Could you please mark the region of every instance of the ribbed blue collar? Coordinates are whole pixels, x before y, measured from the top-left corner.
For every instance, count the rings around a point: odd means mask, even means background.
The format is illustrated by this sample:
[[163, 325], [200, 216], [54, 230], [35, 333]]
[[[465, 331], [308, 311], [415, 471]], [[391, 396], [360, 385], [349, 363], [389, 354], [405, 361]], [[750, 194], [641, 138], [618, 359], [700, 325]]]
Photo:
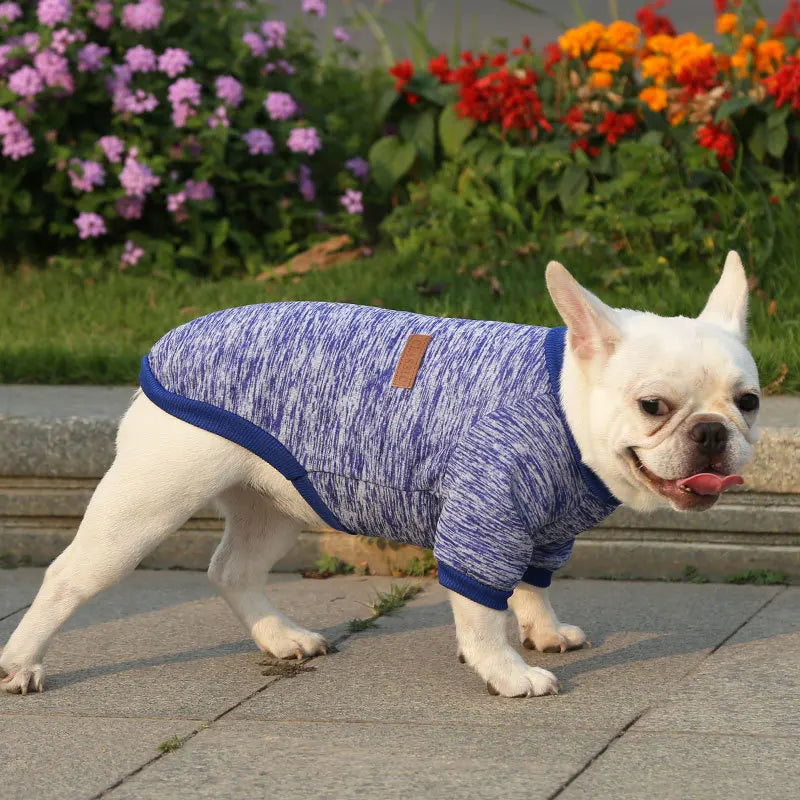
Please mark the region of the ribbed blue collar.
[[557, 327], [549, 329], [545, 339], [545, 354], [547, 368], [551, 384], [558, 401], [558, 410], [563, 422], [570, 448], [586, 485], [590, 490], [602, 503], [617, 507], [621, 502], [615, 497], [604, 483], [583, 461], [580, 451], [568, 424], [561, 399], [561, 378], [566, 342], [566, 327]]

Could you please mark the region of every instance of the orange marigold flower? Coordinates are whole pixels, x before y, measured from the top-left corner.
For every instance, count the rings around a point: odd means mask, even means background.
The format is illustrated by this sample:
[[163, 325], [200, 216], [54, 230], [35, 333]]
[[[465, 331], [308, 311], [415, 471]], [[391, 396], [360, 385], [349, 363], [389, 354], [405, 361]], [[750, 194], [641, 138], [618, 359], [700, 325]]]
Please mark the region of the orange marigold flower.
[[745, 34], [742, 38], [740, 42], [740, 49], [747, 50], [755, 50], [756, 46], [756, 40], [754, 36], [750, 34]]
[[762, 18], [758, 18], [754, 26], [752, 31], [753, 35], [758, 36], [763, 33], [767, 26], [766, 20]]
[[617, 51], [627, 56], [631, 56], [635, 53], [638, 46], [640, 35], [640, 30], [637, 26], [625, 21], [618, 20], [611, 23], [606, 29], [601, 42], [601, 46]]
[[664, 89], [656, 87], [647, 87], [640, 92], [639, 97], [643, 102], [647, 104], [650, 109], [656, 112], [663, 110], [667, 105], [667, 94]]
[[605, 71], [599, 71], [592, 74], [590, 81], [590, 85], [594, 88], [601, 88], [606, 89], [611, 87], [613, 83], [613, 77], [612, 73]]
[[785, 54], [785, 45], [780, 40], [771, 39], [758, 44], [756, 50], [756, 70], [761, 73], [768, 74], [774, 73], [778, 65], [783, 61]]
[[611, 72], [617, 71], [623, 62], [623, 58], [615, 53], [605, 51], [601, 51], [592, 56], [588, 63], [589, 68], [595, 70]]
[[731, 65], [731, 57], [727, 54], [719, 52], [715, 54], [717, 69], [722, 72], [726, 72], [730, 69]]
[[667, 56], [657, 55], [645, 57], [642, 62], [642, 74], [644, 78], [653, 78], [657, 85], [663, 84], [671, 74], [671, 69], [670, 60]]
[[568, 29], [558, 40], [561, 48], [569, 57], [576, 58], [589, 53], [599, 41], [605, 32], [605, 28], [601, 23], [594, 21], [590, 21], [576, 28]]
[[716, 32], [723, 35], [733, 33], [736, 29], [738, 21], [737, 15], [733, 13], [724, 13], [717, 18], [716, 25]]
[[680, 110], [675, 112], [670, 116], [669, 121], [671, 125], [676, 126], [680, 124], [686, 116], [686, 112], [684, 110]]
[[736, 69], [739, 76], [745, 76], [748, 71], [748, 52], [743, 50], [738, 50], [730, 59], [731, 66]]
[[646, 41], [645, 45], [648, 50], [654, 53], [671, 53], [675, 45], [675, 37], [667, 34], [659, 34], [649, 37]]

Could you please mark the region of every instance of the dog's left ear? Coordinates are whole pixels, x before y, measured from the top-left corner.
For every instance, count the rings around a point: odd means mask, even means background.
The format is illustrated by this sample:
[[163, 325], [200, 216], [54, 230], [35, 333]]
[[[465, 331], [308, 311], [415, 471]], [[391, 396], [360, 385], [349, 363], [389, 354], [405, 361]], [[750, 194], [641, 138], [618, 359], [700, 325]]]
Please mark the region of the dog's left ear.
[[748, 288], [746, 274], [739, 255], [734, 251], [730, 251], [727, 256], [721, 278], [711, 293], [707, 303], [698, 319], [714, 324], [732, 333], [742, 341], [746, 341], [747, 331]]

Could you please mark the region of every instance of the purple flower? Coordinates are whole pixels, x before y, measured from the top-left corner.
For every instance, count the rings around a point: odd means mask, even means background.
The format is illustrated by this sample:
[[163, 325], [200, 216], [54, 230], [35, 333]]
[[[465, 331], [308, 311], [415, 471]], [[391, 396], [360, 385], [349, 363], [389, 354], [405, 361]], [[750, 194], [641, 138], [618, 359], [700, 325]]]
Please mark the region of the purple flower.
[[340, 203], [346, 209], [349, 214], [358, 214], [363, 212], [362, 192], [351, 189], [347, 189], [344, 194], [340, 198]]
[[120, 270], [124, 269], [130, 266], [135, 266], [144, 254], [144, 249], [135, 245], [134, 241], [128, 240], [125, 243], [123, 252], [120, 261]]
[[71, 93], [74, 89], [74, 85], [69, 70], [69, 65], [67, 59], [63, 56], [56, 53], [51, 50], [43, 50], [34, 57], [34, 64], [38, 72], [46, 85], [50, 87], [60, 87], [64, 88]]
[[181, 78], [171, 84], [168, 90], [168, 97], [171, 104], [175, 106], [181, 103], [187, 103], [197, 106], [200, 102], [201, 85], [196, 81], [190, 78]]
[[326, 3], [322, 0], [302, 0], [302, 13], [313, 14], [323, 19], [326, 15]]
[[350, 36], [348, 32], [341, 26], [334, 27], [332, 34], [335, 40], [339, 42], [345, 43], [350, 41]]
[[67, 23], [71, 16], [71, 5], [69, 0], [39, 0], [37, 8], [37, 15], [40, 23], [49, 27], [54, 27], [59, 23]]
[[187, 180], [185, 190], [187, 199], [195, 201], [203, 201], [212, 199], [214, 195], [213, 187], [206, 181], [196, 182], [192, 180]]
[[95, 238], [107, 232], [103, 218], [98, 214], [90, 212], [83, 212], [73, 220], [79, 231], [79, 238], [84, 240], [88, 238]]
[[88, 12], [88, 17], [93, 21], [96, 26], [102, 30], [107, 30], [113, 25], [113, 3], [102, 0], [100, 2], [96, 2], [93, 9]]
[[189, 53], [181, 48], [167, 48], [158, 60], [158, 69], [169, 77], [174, 78], [188, 68], [193, 63]]
[[117, 96], [118, 101], [115, 106], [120, 110], [130, 112], [134, 114], [139, 114], [152, 111], [158, 106], [158, 99], [151, 93], [149, 93], [142, 89], [138, 89], [134, 94], [126, 89]]
[[0, 4], [0, 19], [3, 19], [7, 22], [12, 22], [22, 16], [22, 11], [18, 4], [14, 2], [4, 2]]
[[311, 155], [321, 149], [321, 143], [316, 129], [312, 127], [306, 128], [296, 128], [292, 130], [287, 140], [287, 145], [291, 151], [297, 153], [302, 152]]
[[369, 163], [364, 159], [357, 156], [346, 161], [345, 166], [356, 178], [363, 182], [366, 182], [369, 172]]
[[315, 198], [315, 185], [311, 177], [311, 169], [305, 165], [301, 165], [299, 169], [298, 184], [299, 190], [304, 200], [311, 203]]
[[186, 200], [186, 194], [184, 191], [167, 195], [167, 207], [170, 212], [175, 213], [184, 207]]
[[95, 72], [101, 69], [103, 65], [102, 62], [110, 53], [109, 47], [104, 47], [92, 42], [83, 47], [78, 54], [78, 72]]
[[125, 55], [125, 61], [133, 73], [155, 71], [157, 66], [157, 60], [154, 52], [148, 48], [141, 45], [136, 45], [128, 50]]
[[255, 155], [259, 154], [268, 155], [274, 151], [274, 143], [269, 133], [262, 129], [251, 129], [241, 137], [247, 143], [250, 155]]
[[122, 18], [122, 26], [139, 32], [157, 28], [161, 21], [163, 14], [163, 9], [159, 0], [141, 0], [141, 2], [134, 4], [128, 4], [123, 7]]
[[144, 199], [151, 190], [160, 183], [160, 178], [154, 175], [150, 168], [136, 160], [137, 152], [135, 148], [131, 148], [126, 159], [124, 167], [120, 175], [120, 181], [128, 196]]
[[270, 48], [283, 49], [285, 46], [285, 41], [287, 33], [287, 27], [285, 22], [276, 20], [270, 20], [264, 22], [261, 29], [266, 41], [266, 46], [269, 50]]
[[266, 55], [267, 49], [266, 44], [262, 38], [256, 33], [248, 32], [243, 35], [242, 40], [245, 45], [249, 48], [253, 56], [262, 56]]
[[215, 82], [216, 93], [218, 98], [233, 107], [239, 106], [243, 97], [243, 91], [241, 83], [231, 76], [224, 75], [217, 78]]
[[227, 110], [226, 106], [222, 105], [216, 108], [213, 114], [208, 118], [207, 123], [210, 128], [214, 129], [220, 125], [228, 129], [230, 123], [227, 116]]
[[40, 37], [38, 33], [33, 32], [29, 32], [21, 35], [19, 43], [26, 48], [29, 54], [33, 54], [38, 51], [40, 43]]
[[286, 74], [289, 75], [293, 75], [296, 73], [296, 69], [287, 61], [285, 59], [281, 59], [277, 62], [277, 66]]
[[119, 199], [115, 202], [115, 209], [118, 215], [124, 219], [129, 220], [141, 218], [143, 206], [143, 199], [138, 197], [126, 196]]
[[40, 92], [45, 87], [38, 72], [35, 68], [26, 65], [17, 70], [10, 75], [8, 81], [8, 88], [20, 96], [28, 98], [34, 96]]
[[3, 155], [15, 161], [34, 152], [34, 146], [33, 141], [28, 131], [18, 120], [13, 112], [0, 109], [0, 134], [3, 138]]
[[81, 31], [73, 32], [66, 28], [60, 28], [54, 32], [50, 44], [50, 48], [57, 53], [64, 54], [67, 50], [68, 46], [77, 41], [85, 41], [86, 35]]
[[109, 135], [100, 138], [97, 143], [102, 150], [106, 158], [112, 163], [120, 163], [125, 149], [125, 142], [117, 136]]
[[283, 92], [269, 92], [264, 103], [264, 105], [271, 119], [276, 120], [286, 120], [293, 116], [298, 111], [298, 107], [290, 94]]
[[68, 170], [68, 175], [75, 190], [86, 192], [92, 192], [95, 186], [100, 186], [104, 183], [105, 177], [105, 171], [100, 163], [91, 161], [81, 161], [78, 159], [73, 159], [71, 163], [74, 166], [80, 168], [80, 175], [72, 169]]

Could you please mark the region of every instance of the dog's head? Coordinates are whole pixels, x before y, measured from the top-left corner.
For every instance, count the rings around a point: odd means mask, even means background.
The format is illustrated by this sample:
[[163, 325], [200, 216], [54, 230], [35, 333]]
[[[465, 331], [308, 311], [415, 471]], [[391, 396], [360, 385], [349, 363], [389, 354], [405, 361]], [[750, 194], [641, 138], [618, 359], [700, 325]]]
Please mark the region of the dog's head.
[[562, 265], [551, 261], [546, 274], [549, 292], [568, 329], [561, 393], [566, 415], [583, 458], [620, 500], [642, 511], [666, 502], [677, 510], [703, 510], [710, 507], [728, 486], [742, 481], [737, 474], [750, 457], [757, 437], [756, 424], [760, 392], [756, 366], [745, 344], [748, 288], [743, 266], [736, 252], [729, 253], [720, 279], [699, 318], [661, 317], [651, 313], [611, 308], [580, 286]]

